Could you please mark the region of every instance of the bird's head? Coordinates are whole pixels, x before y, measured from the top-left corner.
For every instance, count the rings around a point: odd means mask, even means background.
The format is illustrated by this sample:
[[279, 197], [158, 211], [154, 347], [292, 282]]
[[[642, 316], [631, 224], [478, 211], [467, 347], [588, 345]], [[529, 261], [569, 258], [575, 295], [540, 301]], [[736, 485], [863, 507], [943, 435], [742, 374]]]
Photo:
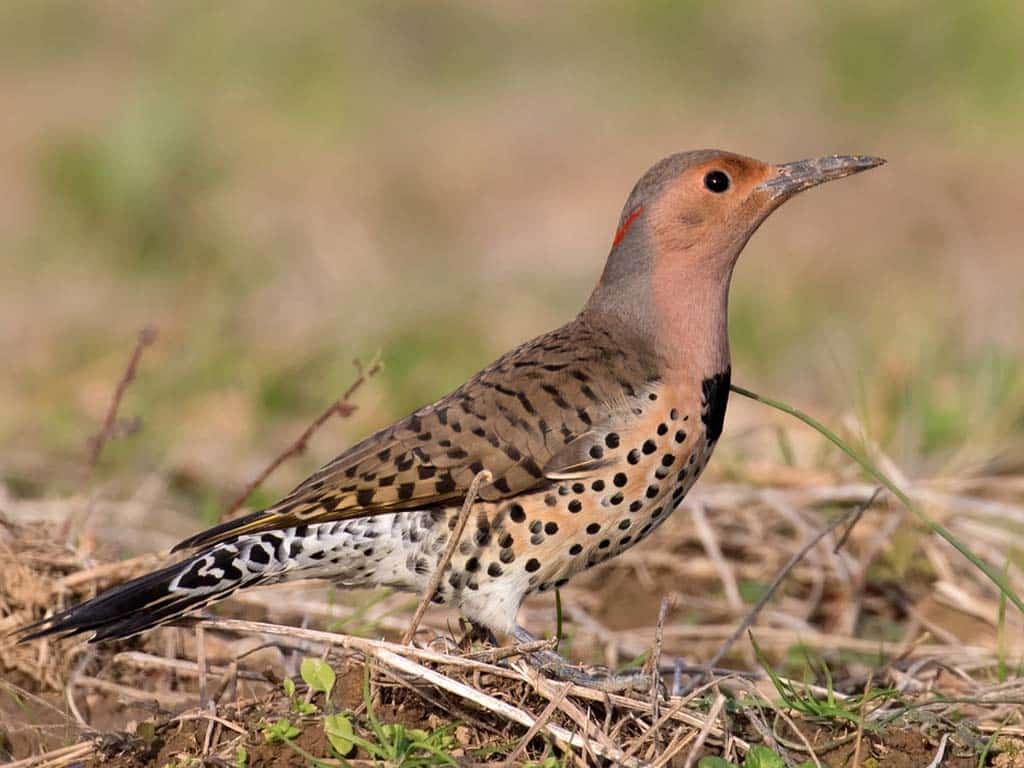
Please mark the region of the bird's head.
[[587, 307], [592, 313], [619, 317], [645, 336], [664, 335], [664, 324], [680, 313], [723, 313], [729, 280], [740, 251], [765, 218], [787, 200], [805, 189], [881, 165], [885, 160], [866, 156], [829, 156], [775, 165], [721, 150], [700, 150], [674, 154], [658, 162], [640, 178], [624, 206], [601, 280]]

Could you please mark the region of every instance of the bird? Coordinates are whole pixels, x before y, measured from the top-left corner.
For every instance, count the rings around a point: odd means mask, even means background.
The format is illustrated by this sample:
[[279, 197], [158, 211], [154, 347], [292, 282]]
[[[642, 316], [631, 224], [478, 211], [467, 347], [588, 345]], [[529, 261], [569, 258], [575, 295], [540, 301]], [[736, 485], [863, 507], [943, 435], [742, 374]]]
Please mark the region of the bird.
[[[783, 203], [808, 188], [882, 165], [884, 159], [858, 155], [833, 155], [775, 165], [730, 152], [711, 149], [676, 153], [657, 162], [636, 182], [622, 210], [600, 280], [576, 318], [507, 352], [451, 393], [367, 437], [325, 464], [273, 506], [214, 526], [181, 542], [174, 551], [189, 550], [184, 560], [139, 577], [21, 629], [21, 640], [88, 633], [92, 642], [127, 637], [173, 621], [248, 587], [318, 577], [345, 587], [387, 587], [421, 593], [437, 582], [431, 601], [455, 607], [474, 626], [527, 643], [535, 638], [516, 622], [520, 605], [529, 594], [561, 588], [575, 575], [607, 561], [645, 540], [671, 515], [704, 470], [721, 435], [730, 391], [731, 362], [727, 323], [729, 288], [739, 254], [762, 222]], [[637, 683], [630, 675], [587, 673], [550, 650], [531, 657], [553, 676], [615, 690]], [[466, 526], [438, 580], [432, 577], [458, 527], [461, 507], [469, 503]]]

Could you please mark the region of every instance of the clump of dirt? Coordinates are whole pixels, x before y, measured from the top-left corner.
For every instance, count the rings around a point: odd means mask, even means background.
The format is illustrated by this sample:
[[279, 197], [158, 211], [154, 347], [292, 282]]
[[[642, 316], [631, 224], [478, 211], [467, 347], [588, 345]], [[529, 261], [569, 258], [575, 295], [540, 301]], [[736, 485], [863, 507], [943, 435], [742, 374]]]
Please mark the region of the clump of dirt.
[[[252, 766], [282, 766], [282, 768], [307, 768], [311, 762], [301, 752], [292, 749], [280, 743], [269, 743], [265, 740], [247, 750]], [[330, 746], [324, 731], [319, 728], [306, 728], [292, 742], [306, 753], [318, 756], [325, 756], [330, 755]]]
[[[868, 731], [861, 734], [858, 742], [855, 729], [843, 735], [834, 728], [822, 728], [806, 722], [803, 732], [810, 735], [808, 741], [823, 765], [838, 768], [856, 765], [866, 768], [918, 768], [932, 764], [941, 749], [942, 757], [940, 765], [944, 768], [977, 768], [979, 756], [973, 751], [969, 754], [962, 754], [963, 746], [949, 740], [943, 745], [941, 736], [933, 737], [923, 729], [896, 725], [874, 732]], [[787, 741], [787, 746], [803, 751], [803, 745]], [[855, 763], [855, 756], [860, 760]]]

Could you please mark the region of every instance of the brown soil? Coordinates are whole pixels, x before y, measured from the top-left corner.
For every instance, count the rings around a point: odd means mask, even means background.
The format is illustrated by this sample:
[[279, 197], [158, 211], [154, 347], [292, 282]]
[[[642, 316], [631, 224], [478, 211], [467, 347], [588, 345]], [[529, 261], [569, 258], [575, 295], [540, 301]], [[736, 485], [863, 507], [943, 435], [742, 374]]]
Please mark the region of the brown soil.
[[[345, 712], [361, 735], [370, 739], [364, 691], [367, 670], [361, 654], [344, 654], [330, 659], [337, 676], [330, 705], [318, 700], [319, 712], [300, 717], [283, 692], [282, 681], [306, 653], [267, 643], [266, 637], [207, 630], [204, 643], [217, 715], [232, 726], [212, 725], [200, 710], [196, 675], [133, 664], [119, 653], [194, 664], [196, 633], [172, 626], [121, 642], [89, 646], [46, 642], [18, 646], [0, 637], [0, 682], [9, 695], [0, 695], [0, 740], [4, 759], [38, 755], [90, 737], [96, 747], [80, 764], [117, 767], [181, 765], [206, 753], [208, 763], [231, 763], [239, 746], [247, 750], [249, 766], [307, 766], [307, 754], [326, 759], [332, 754], [323, 731], [322, 712]], [[681, 596], [665, 627], [686, 625], [693, 604], [702, 605], [708, 621], [728, 624], [729, 615], [706, 598], [716, 593], [717, 580], [710, 569], [685, 570], [700, 559], [693, 532], [682, 518], [668, 522], [662, 549], [652, 549], [646, 560], [624, 558], [573, 586], [562, 598], [610, 632], [648, 649], [662, 594]], [[976, 766], [988, 737], [974, 726], [981, 722], [1017, 724], [1020, 712], [983, 704], [984, 682], [938, 664], [901, 699], [905, 706], [941, 695], [965, 698], [971, 703], [909, 710], [882, 731], [865, 730], [860, 739], [860, 764], [865, 768], [925, 766], [933, 761], [944, 733], [949, 738], [941, 766]], [[56, 546], [42, 528], [0, 527], [7, 556], [0, 567], [1, 630], [38, 618], [50, 607], [84, 598], [147, 563], [121, 565], [113, 574], [89, 556]], [[456, 722], [450, 753], [469, 762], [500, 761], [523, 737], [525, 729], [453, 695], [373, 663], [370, 696], [377, 720], [428, 731]], [[892, 590], [879, 580], [865, 586], [865, 610], [874, 620], [907, 621], [910, 601], [917, 615], [979, 644], [992, 641], [991, 625], [976, 621], [974, 628], [956, 611], [926, 593], [927, 583], [909, 580]], [[804, 720], [790, 712], [824, 766], [852, 767], [857, 747], [856, 731], [846, 721]], [[539, 717], [551, 703], [526, 684], [486, 674], [481, 677], [443, 666], [444, 673]], [[611, 734], [613, 743], [628, 744], [644, 736], [634, 716], [599, 699], [573, 699], [573, 706]], [[830, 656], [836, 689], [855, 693], [864, 685], [863, 663]], [[763, 740], [743, 707], [729, 707], [728, 722], [733, 734], [753, 744]], [[301, 729], [291, 745], [266, 741], [264, 727], [284, 717]], [[795, 762], [808, 758], [800, 737], [778, 719], [773, 728]], [[226, 608], [224, 614], [263, 620], [274, 616], [272, 596], [264, 608], [250, 604]], [[1014, 748], [998, 742], [990, 749], [987, 765], [1017, 768]], [[666, 638], [665, 652], [705, 654], [719, 642], [704, 639], [686, 646]], [[750, 543], [727, 552], [738, 571], [754, 568], [756, 552]], [[64, 688], [72, 673], [85, 680], [73, 688], [73, 701], [91, 730], [85, 733], [68, 708]], [[576, 658], [601, 657], [594, 637], [572, 643]], [[550, 714], [551, 722], [576, 733], [579, 725], [560, 708]], [[552, 747], [538, 735], [522, 755], [537, 759]], [[786, 599], [801, 600], [808, 591], [797, 577], [783, 592]], [[891, 669], [874, 667], [875, 687], [895, 684]], [[687, 708], [697, 718], [706, 713], [712, 697], [694, 699]], [[663, 744], [692, 731], [692, 727], [675, 724], [665, 732]], [[829, 582], [826, 606], [843, 605], [841, 589]], [[224, 686], [224, 672], [238, 660], [236, 687]], [[722, 742], [709, 739], [704, 751], [715, 755]], [[772, 550], [768, 573], [786, 553]], [[761, 697], [778, 699], [771, 687], [759, 688]], [[684, 749], [670, 764], [684, 765], [688, 751]], [[372, 631], [378, 636], [395, 635], [392, 627]], [[772, 535], [793, 536], [781, 524]], [[833, 619], [822, 614], [822, 632]], [[357, 749], [351, 759], [371, 757]], [[649, 745], [637, 754], [652, 758]], [[306, 694], [300, 680], [298, 699]]]

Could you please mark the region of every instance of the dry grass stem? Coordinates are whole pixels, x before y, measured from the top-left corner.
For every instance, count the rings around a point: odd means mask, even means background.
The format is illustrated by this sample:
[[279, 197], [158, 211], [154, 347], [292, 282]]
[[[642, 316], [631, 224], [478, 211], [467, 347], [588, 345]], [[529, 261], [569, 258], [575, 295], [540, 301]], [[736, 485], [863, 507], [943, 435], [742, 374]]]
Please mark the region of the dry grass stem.
[[569, 691], [564, 686], [556, 697], [551, 699], [532, 726], [525, 733], [515, 748], [508, 756], [506, 760], [507, 764], [511, 766], [517, 765], [532, 739], [545, 728]]
[[156, 341], [159, 332], [155, 326], [147, 325], [138, 334], [137, 341], [115, 389], [99, 431], [88, 439], [87, 479], [94, 473], [105, 444], [115, 435], [117, 424], [117, 414], [128, 387], [133, 380], [144, 349]]
[[376, 358], [365, 371], [359, 361], [355, 361], [357, 377], [342, 395], [306, 427], [299, 437], [263, 469], [228, 506], [221, 516], [221, 520], [226, 520], [239, 510], [252, 493], [280, 466], [289, 459], [304, 453], [311, 437], [334, 415], [344, 418], [355, 412], [356, 406], [349, 402], [351, 398], [365, 382], [380, 370], [381, 362]]
[[719, 575], [727, 602], [733, 611], [738, 614], [742, 611], [744, 604], [732, 569], [722, 554], [714, 529], [709, 525], [703, 504], [695, 503], [689, 507], [690, 514], [704, 549]]
[[[698, 733], [696, 738], [693, 742], [684, 764], [684, 768], [693, 768], [700, 754], [702, 748], [713, 728], [726, 702], [726, 698], [723, 694], [719, 693], [712, 704], [705, 722]], [[664, 754], [655, 767], [667, 763]], [[669, 760], [674, 755], [669, 754]]]
[[77, 763], [88, 758], [96, 752], [95, 744], [90, 741], [76, 744], [54, 750], [35, 756], [4, 764], [6, 768], [62, 768]]
[[[491, 712], [528, 728], [532, 727], [537, 720], [524, 711], [472, 687], [440, 674], [398, 654], [381, 648], [374, 655], [376, 660], [413, 677], [429, 682], [438, 687], [463, 698]], [[556, 725], [550, 723], [542, 729], [558, 742], [571, 747], [588, 749], [597, 754], [627, 766], [638, 766], [636, 761], [623, 761], [621, 751], [615, 748], [606, 749], [606, 747]]]
[[[758, 643], [775, 664], [792, 658], [796, 646], [821, 657], [835, 675], [835, 684], [804, 684], [799, 666], [778, 676], [798, 692], [860, 712], [859, 737], [851, 722], [810, 721], [778, 703], [766, 723], [757, 708], [778, 695], [764, 673], [751, 673], [741, 658], [684, 697], [621, 695], [546, 680], [516, 658], [554, 645], [552, 640], [465, 653], [449, 632], [456, 616], [444, 605], [422, 615], [411, 644], [398, 642], [411, 627], [403, 617], [426, 604], [398, 593], [375, 596], [341, 594], [308, 581], [245, 592], [222, 609], [310, 627], [227, 618], [198, 619], [114, 645], [64, 647], [50, 642], [16, 646], [0, 638], [0, 669], [28, 687], [4, 686], [60, 726], [25, 724], [15, 733], [42, 755], [57, 733], [89, 733], [113, 713], [134, 719], [146, 711], [164, 735], [191, 734], [187, 756], [231, 763], [236, 746], [263, 744], [258, 719], [294, 718], [279, 683], [306, 656], [324, 657], [336, 671], [354, 722], [366, 716], [360, 694], [351, 699], [352, 676], [370, 668], [377, 715], [393, 723], [423, 711], [425, 731], [456, 719], [461, 725], [458, 760], [473, 765], [473, 749], [506, 745], [479, 763], [538, 761], [551, 748], [567, 766], [617, 761], [649, 766], [669, 755], [679, 765], [703, 733], [701, 751], [741, 763], [751, 740], [823, 765], [891, 747], [884, 734], [929, 722], [936, 738], [915, 753], [921, 766], [933, 760], [940, 734], [949, 732], [945, 760], [998, 733], [995, 743], [1024, 735], [1024, 684], [1016, 676], [1024, 624], [1012, 611], [1001, 620], [997, 593], [937, 540], [914, 527], [888, 498], [873, 501], [873, 485], [799, 480], [791, 467], [784, 485], [704, 484], [687, 504], [700, 505], [700, 513], [673, 516], [644, 548], [631, 550], [593, 574], [580, 575], [562, 594], [571, 657], [621, 664], [648, 652], [647, 666], [672, 673], [683, 659], [709, 659], [737, 630], [736, 610], [725, 596], [727, 580], [768, 586], [785, 574], [757, 615]], [[0, 523], [0, 634], [161, 564], [157, 557], [100, 565], [84, 546], [55, 545], [44, 524]], [[918, 480], [911, 495], [929, 498], [929, 511], [999, 566], [1024, 537], [1001, 516], [1005, 509], [1022, 518], [1024, 491], [994, 477], [990, 486]], [[897, 690], [899, 698], [866, 707], [849, 699], [865, 688], [857, 669], [874, 672], [875, 685]], [[525, 627], [542, 631], [552, 625], [551, 603], [541, 596], [525, 604], [519, 617]], [[927, 570], [924, 578], [913, 570], [893, 588], [876, 577], [900, 558]], [[710, 690], [734, 697], [727, 720], [707, 716]], [[10, 519], [35, 520], [39, 502], [2, 502]], [[890, 640], [870, 629], [898, 610], [906, 617]], [[96, 534], [118, 542], [145, 537], [122, 525]], [[102, 748], [127, 760], [138, 740], [109, 741]], [[822, 531], [816, 520], [837, 507], [851, 509]], [[91, 759], [91, 742], [65, 765]], [[710, 553], [717, 549], [728, 567], [728, 578]], [[1011, 567], [1006, 578], [1021, 585], [1023, 575]], [[864, 506], [858, 524], [837, 528], [856, 514]], [[344, 627], [345, 635], [321, 630], [324, 625]], [[638, 588], [643, 579], [662, 602]], [[968, 496], [990, 492], [999, 500]]]
[[482, 483], [491, 481], [493, 475], [485, 468], [475, 475], [467, 491], [466, 496], [458, 517], [455, 529], [451, 532], [445, 549], [433, 572], [414, 614], [402, 638], [403, 644], [408, 644], [415, 635], [423, 616], [430, 604], [444, 575], [446, 569], [461, 539], [472, 508]]
[[933, 759], [925, 768], [939, 768], [945, 755], [945, 752], [949, 737], [948, 733], [943, 733], [940, 740], [937, 750]]
[[[761, 597], [750, 610], [741, 622], [706, 663], [706, 671], [715, 667], [745, 632], [753, 625], [762, 609], [764, 608], [783, 582], [801, 561], [821, 540], [847, 522], [852, 526], [855, 521], [860, 519], [863, 513], [874, 501], [881, 489], [875, 489], [871, 497], [863, 504], [841, 515], [812, 537], [793, 555], [768, 586]], [[843, 539], [849, 535], [848, 530]]]

